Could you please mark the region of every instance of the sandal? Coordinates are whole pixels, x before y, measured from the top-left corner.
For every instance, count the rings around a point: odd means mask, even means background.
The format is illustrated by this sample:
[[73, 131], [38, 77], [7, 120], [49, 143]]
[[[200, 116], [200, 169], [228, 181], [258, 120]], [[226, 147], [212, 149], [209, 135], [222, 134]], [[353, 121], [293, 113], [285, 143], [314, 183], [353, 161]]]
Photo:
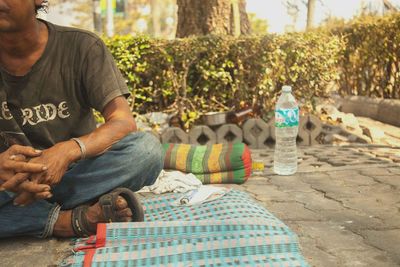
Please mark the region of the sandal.
[[[135, 193], [130, 190], [126, 188], [118, 188], [100, 197], [99, 201], [104, 216], [108, 222], [121, 222], [121, 218], [117, 216], [116, 211], [116, 201], [118, 196], [123, 197], [126, 201], [133, 214], [132, 221], [139, 222], [144, 221], [144, 213], [143, 208]], [[81, 237], [86, 237], [95, 234], [96, 230], [91, 227], [86, 218], [86, 213], [89, 207], [88, 205], [82, 205], [77, 207], [72, 210], [72, 226], [76, 236]]]

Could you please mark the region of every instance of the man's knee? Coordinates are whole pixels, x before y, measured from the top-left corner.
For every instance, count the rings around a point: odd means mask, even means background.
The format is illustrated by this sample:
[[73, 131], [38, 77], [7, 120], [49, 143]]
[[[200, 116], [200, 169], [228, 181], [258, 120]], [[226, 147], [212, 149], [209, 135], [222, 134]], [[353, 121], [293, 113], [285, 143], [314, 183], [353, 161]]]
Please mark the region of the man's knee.
[[164, 158], [160, 142], [155, 136], [149, 133], [141, 132], [135, 132], [137, 133], [130, 134], [119, 142], [119, 145], [123, 147], [124, 152], [123, 154], [127, 157], [122, 161], [125, 161], [127, 170], [132, 174], [133, 182], [140, 187], [153, 184], [161, 171], [163, 167]]

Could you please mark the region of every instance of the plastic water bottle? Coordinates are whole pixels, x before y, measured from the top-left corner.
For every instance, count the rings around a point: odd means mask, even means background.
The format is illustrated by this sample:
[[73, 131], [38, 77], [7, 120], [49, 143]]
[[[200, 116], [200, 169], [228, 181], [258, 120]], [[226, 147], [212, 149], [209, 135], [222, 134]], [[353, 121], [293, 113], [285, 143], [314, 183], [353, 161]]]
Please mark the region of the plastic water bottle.
[[294, 174], [297, 170], [297, 153], [296, 140], [298, 132], [299, 118], [299, 110], [298, 105], [292, 93], [292, 88], [289, 86], [282, 86], [282, 93], [277, 102], [275, 110], [275, 130], [276, 140], [274, 158], [274, 173], [281, 175], [289, 175]]

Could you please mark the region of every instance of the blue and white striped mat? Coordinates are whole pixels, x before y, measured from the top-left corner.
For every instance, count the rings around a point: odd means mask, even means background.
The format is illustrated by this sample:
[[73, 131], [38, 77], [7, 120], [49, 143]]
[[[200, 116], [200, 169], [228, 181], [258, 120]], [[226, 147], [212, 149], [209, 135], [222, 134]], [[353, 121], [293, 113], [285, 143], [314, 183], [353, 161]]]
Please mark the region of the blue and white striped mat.
[[244, 192], [233, 190], [223, 197], [214, 201], [196, 206], [186, 206], [178, 207], [169, 205], [181, 195], [177, 194], [153, 197], [143, 200], [143, 204], [146, 208], [145, 217], [145, 222], [137, 223], [121, 223], [103, 224], [99, 226], [97, 236], [77, 240], [75, 246], [76, 254], [64, 261], [63, 266], [170, 266], [291, 266], [309, 266], [300, 252], [296, 235], [282, 222], [257, 203]]

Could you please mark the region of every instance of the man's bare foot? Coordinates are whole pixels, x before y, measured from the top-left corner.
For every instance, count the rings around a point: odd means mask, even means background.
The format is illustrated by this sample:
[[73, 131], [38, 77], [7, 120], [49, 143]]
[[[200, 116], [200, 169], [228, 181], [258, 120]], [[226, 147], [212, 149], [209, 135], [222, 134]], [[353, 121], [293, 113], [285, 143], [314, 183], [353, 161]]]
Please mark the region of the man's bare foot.
[[[55, 224], [53, 232], [53, 236], [60, 237], [72, 237], [76, 236], [73, 230], [71, 221], [72, 210], [65, 211], [61, 211], [57, 220]], [[89, 207], [86, 213], [86, 217], [91, 229], [93, 229], [93, 233], [94, 235], [98, 223], [104, 223], [108, 222], [105, 217], [98, 202], [92, 206]], [[118, 217], [121, 218], [121, 221], [128, 222], [132, 221], [132, 217], [133, 215], [131, 210], [128, 206], [128, 204], [124, 198], [119, 195], [116, 201], [117, 213], [116, 211]]]

